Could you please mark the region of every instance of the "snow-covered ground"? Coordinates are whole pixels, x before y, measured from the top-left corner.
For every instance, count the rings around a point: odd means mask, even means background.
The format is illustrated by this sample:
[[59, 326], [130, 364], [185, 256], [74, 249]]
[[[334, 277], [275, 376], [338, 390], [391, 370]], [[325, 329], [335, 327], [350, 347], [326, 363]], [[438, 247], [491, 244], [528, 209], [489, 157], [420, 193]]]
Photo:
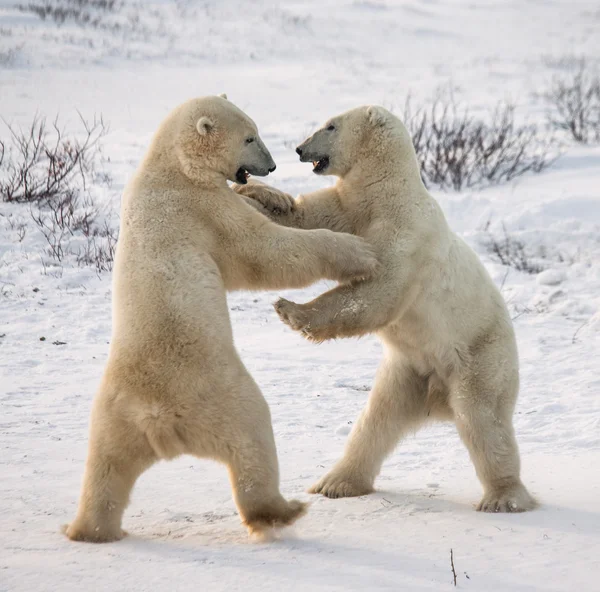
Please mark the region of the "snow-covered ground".
[[[82, 268], [68, 258], [59, 266], [49, 265], [44, 242], [25, 205], [0, 204], [0, 591], [144, 590], [441, 590], [454, 588], [449, 553], [453, 551], [458, 587], [473, 590], [600, 590], [600, 146], [578, 147], [565, 141], [563, 156], [547, 171], [488, 189], [435, 193], [454, 228], [477, 250], [505, 295], [514, 319], [520, 349], [522, 385], [515, 421], [523, 462], [523, 480], [542, 503], [538, 511], [516, 515], [484, 514], [473, 511], [481, 492], [471, 464], [452, 425], [433, 425], [405, 441], [385, 464], [373, 496], [333, 501], [303, 493], [339, 456], [351, 425], [365, 402], [382, 350], [374, 337], [312, 346], [280, 324], [271, 306], [275, 293], [234, 293], [229, 299], [237, 346], [271, 406], [285, 495], [313, 500], [308, 515], [272, 544], [252, 543], [238, 521], [224, 467], [189, 457], [154, 467], [139, 480], [123, 523], [131, 536], [118, 543], [102, 546], [71, 543], [58, 530], [75, 512], [85, 455], [90, 404], [107, 356], [110, 333], [110, 274]], [[103, 140], [104, 169], [114, 182], [93, 188], [104, 215], [116, 217], [121, 191], [159, 122], [172, 107], [192, 96], [224, 92], [255, 119], [278, 165], [271, 182], [292, 193], [322, 185], [296, 158], [292, 148], [315, 125], [331, 115], [363, 102], [399, 107], [410, 92], [417, 103], [429, 100], [440, 85], [452, 85], [456, 96], [475, 111], [493, 107], [499, 99], [513, 99], [522, 118], [542, 123], [545, 107], [539, 96], [554, 74], [572, 66], [574, 56], [586, 55], [593, 64], [600, 59], [600, 9], [595, 1], [375, 0], [231, 1], [126, 3], [119, 12], [103, 16], [95, 27], [41, 20], [0, 0], [0, 116], [9, 124], [27, 126], [36, 112], [78, 126], [77, 109], [87, 118], [102, 114], [111, 131]], [[489, 232], [502, 237], [502, 223], [548, 271], [533, 276], [494, 263], [484, 245]], [[325, 290], [322, 284], [285, 294], [302, 302]], [[8, 137], [0, 122], [0, 139]]]

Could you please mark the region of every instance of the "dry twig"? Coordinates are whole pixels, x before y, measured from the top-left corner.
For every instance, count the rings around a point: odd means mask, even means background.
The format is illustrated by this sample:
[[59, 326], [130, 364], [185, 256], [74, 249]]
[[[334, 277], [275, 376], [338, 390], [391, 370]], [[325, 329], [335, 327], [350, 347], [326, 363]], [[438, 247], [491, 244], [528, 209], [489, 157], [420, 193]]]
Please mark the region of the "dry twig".
[[451, 566], [453, 577], [453, 581], [455, 588], [457, 585], [457, 575], [455, 569], [453, 555], [453, 551], [451, 547], [450, 554], [450, 558]]

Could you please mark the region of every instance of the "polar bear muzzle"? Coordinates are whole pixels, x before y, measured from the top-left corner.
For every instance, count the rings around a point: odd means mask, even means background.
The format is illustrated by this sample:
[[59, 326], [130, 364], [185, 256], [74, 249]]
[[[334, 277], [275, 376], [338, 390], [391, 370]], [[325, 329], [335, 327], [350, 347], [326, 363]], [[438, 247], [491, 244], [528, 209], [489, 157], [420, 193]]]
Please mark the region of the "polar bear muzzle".
[[266, 176], [270, 173], [276, 170], [276, 166], [274, 161], [272, 165], [266, 168], [259, 168], [251, 166], [243, 166], [239, 167], [236, 173], [235, 178], [237, 183], [242, 184], [246, 184], [248, 179], [251, 175], [260, 176]]
[[330, 155], [329, 150], [332, 140], [326, 132], [330, 130], [320, 130], [308, 138], [296, 148], [296, 152], [299, 156], [301, 162], [312, 162], [313, 166], [313, 173], [320, 174], [326, 171], [330, 164]]
[[325, 155], [316, 155], [312, 152], [303, 149], [301, 144], [301, 146], [297, 147], [296, 151], [300, 158], [300, 162], [312, 162], [313, 166], [313, 172], [318, 174], [324, 171], [328, 168], [330, 161], [329, 156]]
[[250, 175], [261, 176], [266, 176], [276, 169], [276, 165], [270, 153], [260, 138], [257, 136], [246, 140], [244, 148], [241, 155], [241, 163], [236, 172], [235, 179], [238, 184], [246, 184]]

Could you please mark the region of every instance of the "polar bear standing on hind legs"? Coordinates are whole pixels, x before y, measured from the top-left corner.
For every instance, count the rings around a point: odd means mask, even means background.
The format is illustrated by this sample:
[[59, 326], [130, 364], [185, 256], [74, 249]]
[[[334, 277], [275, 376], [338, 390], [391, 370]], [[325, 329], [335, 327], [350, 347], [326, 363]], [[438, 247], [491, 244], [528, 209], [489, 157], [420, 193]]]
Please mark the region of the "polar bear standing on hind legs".
[[235, 501], [242, 519], [251, 532], [290, 524], [305, 512], [305, 503], [285, 500], [280, 493], [276, 450], [268, 405], [235, 350], [226, 299], [226, 290], [303, 287], [325, 277], [343, 282], [371, 275], [378, 265], [370, 247], [359, 237], [323, 230], [306, 231], [285, 228], [268, 220], [229, 188], [227, 180], [245, 183], [249, 174], [266, 175], [276, 167], [252, 120], [223, 96], [194, 99], [175, 109], [160, 126], [144, 159], [123, 195], [120, 233], [114, 270], [113, 331], [108, 362], [91, 414], [88, 455], [77, 517], [64, 531], [71, 540], [99, 542], [122, 539], [121, 519], [136, 479], [156, 461], [186, 454], [218, 460], [228, 466]]
[[281, 299], [274, 305], [283, 322], [315, 342], [376, 332], [386, 351], [367, 405], [350, 434], [343, 458], [309, 490], [333, 498], [370, 494], [383, 462], [403, 436], [431, 419], [453, 420], [473, 462], [485, 493], [476, 509], [491, 512], [516, 512], [534, 509], [536, 503], [521, 482], [519, 453], [511, 421], [519, 387], [517, 347], [511, 321], [502, 297], [474, 252], [449, 227], [439, 206], [423, 185], [411, 138], [400, 120], [382, 107], [370, 106], [355, 109], [333, 118], [296, 149], [302, 162], [313, 161], [315, 173], [338, 176], [336, 186], [293, 198], [258, 182], [234, 188], [240, 193], [261, 203], [270, 217], [282, 225], [307, 229], [325, 228], [362, 236], [374, 246], [382, 265], [374, 278], [363, 282], [338, 287], [303, 305]]

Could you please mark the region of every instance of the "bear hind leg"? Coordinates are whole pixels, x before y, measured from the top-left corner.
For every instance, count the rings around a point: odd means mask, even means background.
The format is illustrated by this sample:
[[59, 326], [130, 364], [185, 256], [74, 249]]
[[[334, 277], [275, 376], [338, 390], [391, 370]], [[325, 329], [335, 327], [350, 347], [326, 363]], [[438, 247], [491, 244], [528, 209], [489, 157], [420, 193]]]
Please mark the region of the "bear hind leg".
[[451, 405], [453, 409], [455, 422], [460, 436], [468, 451], [476, 470], [477, 475], [484, 489], [484, 495], [475, 509], [486, 512], [521, 512], [531, 510], [537, 506], [537, 502], [529, 493], [520, 479], [520, 457], [512, 423], [512, 403], [509, 409], [498, 409], [498, 405], [488, 405], [476, 395], [465, 394], [464, 388], [459, 396], [451, 396]]
[[126, 534], [121, 527], [123, 513], [129, 501], [130, 493], [138, 477], [158, 459], [143, 433], [136, 428], [98, 404], [92, 415], [88, 454], [77, 515], [73, 522], [63, 527], [63, 531], [70, 540], [100, 543], [120, 540]]
[[343, 456], [330, 471], [309, 489], [309, 493], [319, 493], [331, 498], [351, 497], [369, 494], [374, 490], [374, 482], [386, 457], [391, 453], [401, 438], [408, 432], [416, 429], [427, 420], [427, 379], [418, 375], [410, 365], [384, 360], [378, 370], [374, 386], [370, 394], [367, 405], [359, 417], [349, 437]]
[[250, 375], [244, 369], [240, 371], [243, 377], [234, 392], [225, 393], [219, 399], [219, 406], [213, 410], [211, 420], [203, 413], [188, 425], [185, 437], [191, 454], [202, 458], [211, 457], [225, 464], [228, 469], [234, 499], [243, 523], [251, 534], [259, 534], [273, 528], [283, 527], [291, 524], [305, 514], [308, 504], [297, 500], [287, 500], [280, 494], [278, 460], [269, 407], [258, 387]]

